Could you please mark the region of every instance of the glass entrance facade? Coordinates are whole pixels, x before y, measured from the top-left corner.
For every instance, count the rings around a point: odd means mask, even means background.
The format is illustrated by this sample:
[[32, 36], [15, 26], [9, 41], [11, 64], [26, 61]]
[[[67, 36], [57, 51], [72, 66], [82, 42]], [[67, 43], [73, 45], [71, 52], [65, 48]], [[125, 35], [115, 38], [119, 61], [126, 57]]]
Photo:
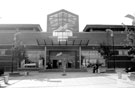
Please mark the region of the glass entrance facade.
[[[76, 62], [75, 64], [76, 60], [75, 57], [76, 59], [76, 52], [74, 51], [50, 51], [50, 57], [47, 62], [47, 69], [62, 69], [63, 65], [65, 65], [67, 69], [68, 67], [70, 69], [71, 68], [75, 68]], [[65, 60], [66, 63], [64, 63]]]
[[66, 66], [66, 69], [75, 69], [80, 68], [80, 64], [79, 53], [79, 47], [75, 46], [74, 47], [72, 46], [54, 46], [50, 47], [52, 46], [48, 47], [50, 46], [47, 47], [46, 58], [46, 69], [63, 69], [64, 66]]
[[24, 58], [20, 59], [19, 60], [19, 68], [43, 68], [45, 64], [44, 62], [45, 58], [44, 60], [44, 53], [46, 53], [42, 50], [27, 50]]
[[29, 51], [29, 49], [25, 51], [25, 55], [24, 58], [19, 59], [18, 69], [19, 68], [24, 68], [29, 69], [33, 68], [44, 69], [63, 69], [64, 66], [66, 66], [66, 69], [76, 69], [80, 68], [80, 64], [79, 51], [79, 47], [75, 46], [48, 46], [49, 47], [44, 48], [46, 47], [39, 47], [43, 49], [36, 49], [32, 50], [31, 48]]
[[98, 60], [99, 65], [100, 64], [102, 64], [102, 66], [105, 66], [105, 58], [104, 60], [100, 53], [96, 50], [82, 50], [81, 53], [82, 51], [81, 55], [82, 53], [82, 59], [81, 57], [82, 61], [82, 65], [83, 67], [87, 67], [91, 65], [96, 64]]

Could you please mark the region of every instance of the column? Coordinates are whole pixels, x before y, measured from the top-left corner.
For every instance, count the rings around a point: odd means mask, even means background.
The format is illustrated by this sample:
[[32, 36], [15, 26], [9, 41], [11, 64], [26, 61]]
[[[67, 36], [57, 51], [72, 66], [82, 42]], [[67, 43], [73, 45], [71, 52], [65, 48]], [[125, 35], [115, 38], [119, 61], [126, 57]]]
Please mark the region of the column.
[[46, 47], [45, 45], [44, 52], [44, 69], [46, 69], [46, 50], [47, 52]]
[[81, 50], [81, 46], [79, 46], [79, 56], [80, 68], [81, 70], [81, 54], [82, 54]]

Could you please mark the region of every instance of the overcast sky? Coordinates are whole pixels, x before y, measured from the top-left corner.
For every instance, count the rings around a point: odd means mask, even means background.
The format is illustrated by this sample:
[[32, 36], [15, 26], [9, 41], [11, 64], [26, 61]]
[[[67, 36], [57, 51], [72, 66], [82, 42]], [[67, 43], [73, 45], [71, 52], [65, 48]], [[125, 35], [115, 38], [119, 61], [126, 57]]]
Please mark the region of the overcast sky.
[[135, 0], [0, 0], [0, 23], [3, 24], [40, 24], [40, 25], [44, 32], [45, 31], [46, 31], [47, 14], [49, 14], [59, 10], [64, 9], [76, 14], [79, 15], [79, 21], [80, 27], [79, 25], [79, 30], [82, 31], [86, 25], [87, 24], [116, 24], [120, 25], [122, 23], [129, 25], [132, 23], [132, 20], [124, 17], [125, 15], [130, 14], [135, 15]]

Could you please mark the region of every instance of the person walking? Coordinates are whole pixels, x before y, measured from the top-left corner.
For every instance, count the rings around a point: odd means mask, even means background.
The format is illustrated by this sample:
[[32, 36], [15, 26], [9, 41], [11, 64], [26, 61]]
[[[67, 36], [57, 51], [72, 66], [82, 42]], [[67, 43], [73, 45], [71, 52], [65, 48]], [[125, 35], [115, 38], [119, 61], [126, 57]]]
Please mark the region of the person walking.
[[97, 72], [96, 71], [96, 64], [94, 64], [93, 67], [93, 73]]
[[94, 64], [96, 65], [95, 68], [96, 66], [95, 72], [98, 73], [99, 68], [99, 64], [98, 63]]

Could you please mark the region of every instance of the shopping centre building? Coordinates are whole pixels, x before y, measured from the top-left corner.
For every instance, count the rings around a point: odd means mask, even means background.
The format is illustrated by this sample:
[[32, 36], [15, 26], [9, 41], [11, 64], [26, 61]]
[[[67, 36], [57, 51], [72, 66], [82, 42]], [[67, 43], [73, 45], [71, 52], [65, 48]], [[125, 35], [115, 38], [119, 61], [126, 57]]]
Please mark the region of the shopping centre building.
[[[125, 28], [121, 25], [87, 25], [84, 28], [83, 32], [79, 32], [79, 16], [75, 14], [68, 11], [62, 9], [62, 10], [53, 13], [48, 15], [47, 18], [47, 32], [43, 32], [42, 29], [39, 24], [0, 24], [0, 66], [4, 67], [6, 71], [7, 70], [12, 70], [10, 69], [14, 68], [14, 70], [21, 69], [37, 69], [44, 70], [53, 69], [51, 70], [62, 69], [65, 65], [66, 69], [83, 69], [89, 65], [89, 64], [100, 63], [105, 67], [109, 68], [118, 67], [125, 67], [129, 66], [132, 62], [131, 63], [131, 59], [128, 55], [128, 47], [124, 47], [126, 36], [124, 32]], [[110, 50], [117, 53], [116, 54], [112, 56], [106, 61], [99, 51], [100, 47], [100, 44], [106, 44], [107, 46], [114, 47]], [[133, 29], [134, 27], [130, 25], [126, 25], [129, 29]], [[17, 51], [18, 48], [20, 48], [20, 51]], [[110, 31], [105, 31], [107, 30], [112, 30]], [[22, 50], [24, 52], [19, 52]], [[18, 53], [18, 56], [15, 55]], [[113, 37], [112, 35], [111, 33], [113, 33]], [[19, 56], [20, 53], [20, 58]]]

